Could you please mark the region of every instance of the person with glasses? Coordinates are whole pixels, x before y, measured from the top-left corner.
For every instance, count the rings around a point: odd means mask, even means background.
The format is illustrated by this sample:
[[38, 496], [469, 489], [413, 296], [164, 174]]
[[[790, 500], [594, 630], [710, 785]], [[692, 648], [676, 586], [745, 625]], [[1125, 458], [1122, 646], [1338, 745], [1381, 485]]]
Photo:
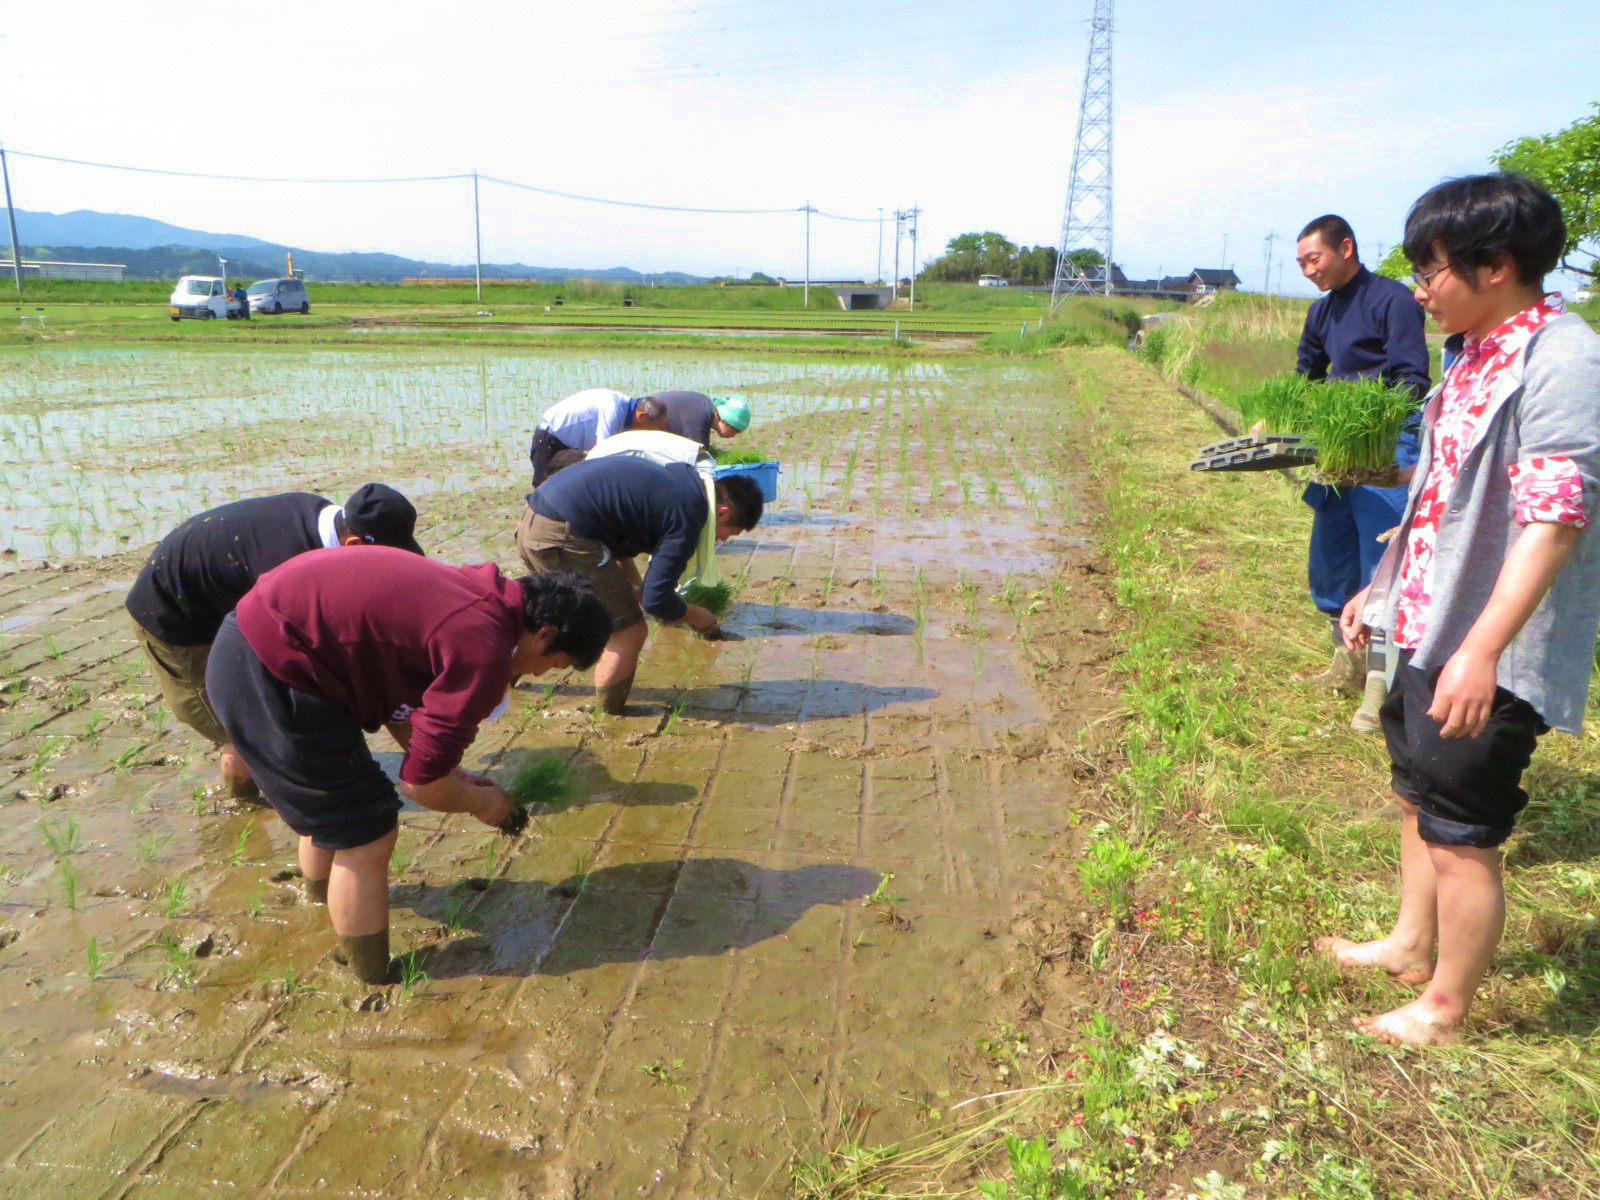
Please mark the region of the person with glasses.
[[1600, 485], [1600, 336], [1543, 286], [1567, 244], [1560, 205], [1540, 184], [1516, 175], [1481, 175], [1448, 181], [1423, 194], [1408, 214], [1403, 249], [1415, 268], [1415, 296], [1446, 334], [1464, 336], [1459, 356], [1426, 402], [1420, 454], [1403, 519], [1368, 587], [1352, 598], [1341, 617], [1348, 644], [1360, 648], [1374, 629], [1386, 630], [1399, 655], [1394, 687], [1380, 714], [1401, 814], [1401, 897], [1393, 930], [1373, 942], [1321, 938], [1317, 948], [1345, 967], [1380, 969], [1403, 982], [1426, 985], [1417, 998], [1386, 1013], [1356, 1019], [1357, 1029], [1393, 1043], [1433, 1044], [1455, 1037], [1495, 952], [1506, 918], [1500, 849], [1529, 798], [1520, 781], [1541, 735], [1554, 728], [1580, 735], [1600, 623], [1600, 545], [1586, 535]]
[[[1409, 390], [1420, 400], [1430, 384], [1423, 309], [1403, 283], [1373, 273], [1361, 263], [1353, 230], [1343, 218], [1329, 213], [1310, 222], [1299, 234], [1296, 257], [1303, 275], [1325, 294], [1309, 307], [1298, 349], [1296, 370], [1313, 380], [1376, 377], [1391, 385]], [[1384, 548], [1379, 536], [1397, 526], [1405, 498], [1405, 486], [1332, 486], [1311, 482], [1302, 497], [1314, 513], [1308, 556], [1308, 582], [1314, 605], [1328, 618], [1334, 653], [1329, 668], [1309, 682], [1363, 695], [1350, 727], [1362, 732], [1378, 732], [1378, 712], [1388, 689], [1381, 647], [1354, 651], [1344, 645], [1338, 618], [1350, 598], [1369, 582]], [[1417, 435], [1414, 420], [1402, 436], [1395, 460], [1402, 485], [1416, 461]]]

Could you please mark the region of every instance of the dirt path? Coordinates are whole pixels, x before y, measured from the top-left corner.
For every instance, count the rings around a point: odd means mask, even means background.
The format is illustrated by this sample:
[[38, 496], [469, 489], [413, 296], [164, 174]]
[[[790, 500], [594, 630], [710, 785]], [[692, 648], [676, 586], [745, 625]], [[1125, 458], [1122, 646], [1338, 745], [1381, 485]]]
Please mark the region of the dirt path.
[[[1064, 568], [1081, 551], [1066, 463], [1054, 460], [1063, 418], [1048, 371], [990, 371], [886, 394], [852, 409], [788, 421], [765, 440], [790, 466], [785, 497], [756, 536], [729, 544], [727, 567], [744, 577], [730, 625], [748, 640], [711, 645], [657, 630], [636, 693], [638, 717], [594, 718], [582, 682], [524, 691], [507, 717], [485, 727], [468, 761], [497, 771], [549, 752], [570, 759], [579, 797], [513, 846], [464, 819], [406, 813], [392, 895], [396, 948], [419, 947], [424, 979], [378, 991], [351, 983], [324, 958], [331, 941], [323, 911], [299, 903], [289, 833], [274, 817], [231, 811], [197, 790], [210, 775], [187, 730], [150, 727], [153, 696], [124, 633], [119, 589], [136, 559], [0, 576], [6, 626], [0, 824], [0, 1197], [190, 1197], [198, 1189], [269, 1196], [742, 1197], [785, 1193], [790, 1162], [850, 1137], [890, 1144], [994, 1084], [973, 1044], [993, 1029], [1013, 914], [1072, 802], [1070, 778], [1049, 747], [1073, 736], [1074, 637], [1096, 617]], [[514, 491], [437, 499], [423, 540], [442, 558], [511, 561]], [[1030, 621], [1047, 597], [1065, 618], [1029, 637]], [[1055, 664], [1051, 699], [1032, 684], [1039, 663]], [[999, 395], [1017, 405], [1005, 425], [991, 419]]]

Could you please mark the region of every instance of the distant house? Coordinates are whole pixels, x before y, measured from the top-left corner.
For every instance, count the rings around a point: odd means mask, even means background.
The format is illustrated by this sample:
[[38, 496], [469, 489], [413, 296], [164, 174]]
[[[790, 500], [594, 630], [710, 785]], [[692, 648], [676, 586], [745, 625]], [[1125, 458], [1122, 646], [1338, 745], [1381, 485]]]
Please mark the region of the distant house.
[[1230, 269], [1209, 269], [1195, 268], [1187, 277], [1181, 290], [1187, 291], [1194, 295], [1206, 295], [1225, 290], [1237, 290], [1241, 282], [1238, 276]]

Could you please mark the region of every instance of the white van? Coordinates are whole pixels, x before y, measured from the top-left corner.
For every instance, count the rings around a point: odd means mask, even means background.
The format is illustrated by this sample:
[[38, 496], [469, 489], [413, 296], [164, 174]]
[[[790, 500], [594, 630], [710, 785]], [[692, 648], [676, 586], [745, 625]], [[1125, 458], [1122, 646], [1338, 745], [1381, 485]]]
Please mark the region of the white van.
[[298, 278], [285, 277], [258, 281], [246, 289], [251, 312], [277, 314], [287, 311], [297, 311], [303, 314], [310, 313], [309, 296], [303, 281]]
[[981, 287], [1005, 287], [1009, 286], [1009, 281], [1000, 276], [992, 274], [983, 274], [978, 277], [977, 284]]
[[241, 305], [236, 301], [230, 302], [227, 295], [228, 290], [224, 280], [218, 277], [184, 276], [178, 280], [169, 300], [169, 316], [174, 322], [184, 318], [202, 319], [227, 318], [241, 312]]

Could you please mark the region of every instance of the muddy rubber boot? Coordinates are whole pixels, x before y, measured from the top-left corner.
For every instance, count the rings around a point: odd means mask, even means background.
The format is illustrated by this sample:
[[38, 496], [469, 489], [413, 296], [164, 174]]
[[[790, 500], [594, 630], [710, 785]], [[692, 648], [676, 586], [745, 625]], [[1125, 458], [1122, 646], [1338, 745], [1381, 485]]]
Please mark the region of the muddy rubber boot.
[[635, 675], [631, 673], [624, 680], [605, 686], [596, 686], [595, 691], [596, 700], [602, 712], [611, 715], [621, 715], [625, 713], [627, 703], [633, 684]]
[[317, 905], [326, 905], [328, 901], [329, 879], [313, 879], [308, 877], [304, 879], [304, 888], [306, 899], [311, 903]]
[[1369, 670], [1366, 676], [1363, 698], [1349, 725], [1353, 731], [1366, 733], [1382, 732], [1379, 710], [1388, 697], [1388, 688], [1385, 673], [1381, 670]]
[[1353, 694], [1361, 691], [1367, 674], [1366, 653], [1365, 649], [1353, 651], [1342, 647], [1335, 650], [1328, 669], [1319, 675], [1299, 677], [1298, 681], [1322, 687], [1327, 687]]
[[235, 802], [257, 807], [266, 807], [266, 802], [262, 799], [258, 784], [254, 780], [233, 775], [225, 775], [224, 780], [228, 798]]
[[365, 935], [341, 936], [339, 949], [334, 954], [334, 959], [347, 966], [361, 982], [369, 984], [386, 984], [396, 982], [399, 974], [394, 970], [389, 951], [389, 929], [385, 929], [378, 932]]

